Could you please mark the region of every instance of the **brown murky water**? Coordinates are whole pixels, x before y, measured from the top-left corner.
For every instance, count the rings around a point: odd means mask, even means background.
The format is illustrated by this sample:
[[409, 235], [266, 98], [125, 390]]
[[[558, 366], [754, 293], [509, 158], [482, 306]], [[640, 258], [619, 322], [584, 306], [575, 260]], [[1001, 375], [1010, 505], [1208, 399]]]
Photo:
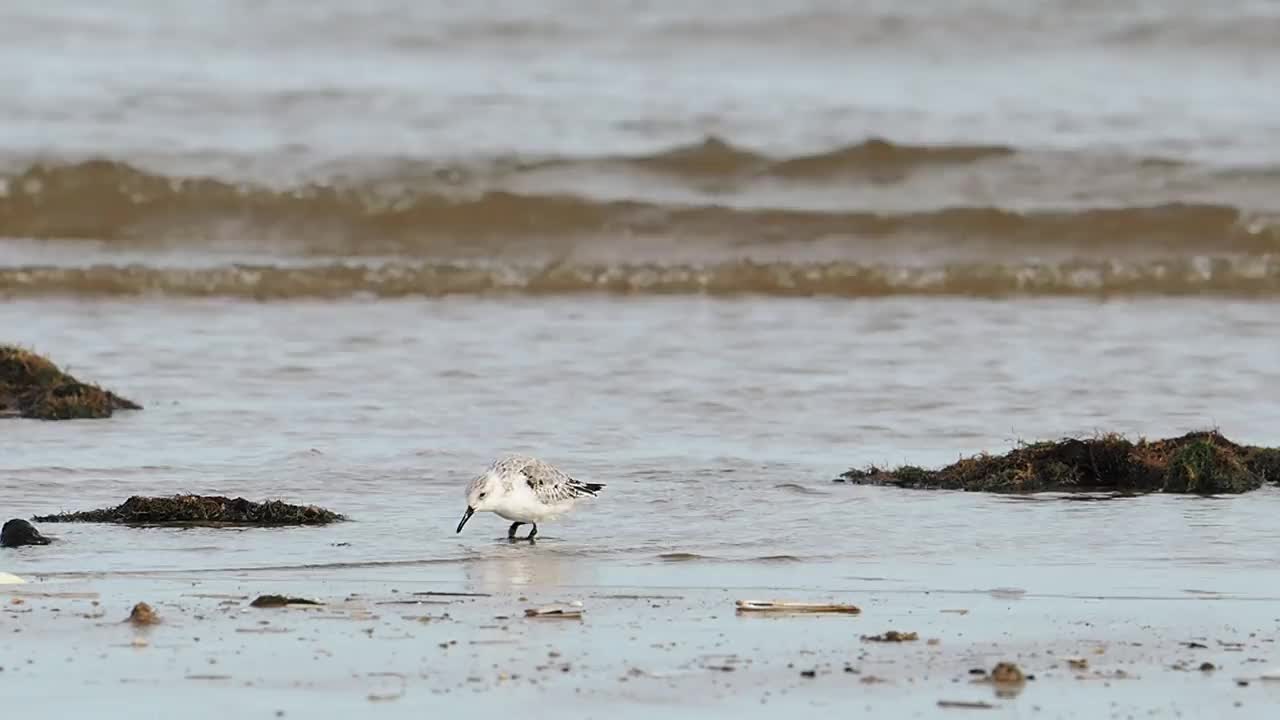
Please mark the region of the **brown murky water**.
[[1280, 13], [1271, 3], [1247, 3], [1224, 10], [1184, 1], [1124, 5], [984, 0], [916, 5], [818, 0], [766, 9], [730, 3], [625, 2], [482, 5], [384, 0], [356, 8], [345, 2], [233, 2], [178, 10], [139, 0], [103, 10], [95, 2], [9, 3], [0, 14], [0, 112], [7, 118], [0, 150], [0, 292], [7, 296], [220, 296], [261, 299], [574, 292], [871, 296], [1220, 295], [1275, 297], [1280, 290], [1280, 157], [1275, 149]]
[[[7, 518], [118, 503], [131, 493], [211, 492], [324, 503], [355, 521], [323, 529], [221, 531], [48, 525], [58, 544], [0, 554], [0, 570], [51, 579], [268, 576], [390, 583], [428, 580], [507, 594], [585, 587], [766, 588], [934, 593], [1019, 589], [1040, 597], [1187, 598], [1189, 592], [1261, 601], [1280, 596], [1276, 487], [1233, 498], [1152, 497], [1096, 502], [903, 491], [832, 484], [849, 465], [910, 462], [929, 466], [1025, 440], [1110, 430], [1156, 437], [1215, 426], [1235, 441], [1274, 445], [1280, 421], [1280, 155], [1273, 141], [1280, 129], [1280, 9], [1273, 3], [937, 2], [686, 3], [559, 0], [539, 3], [341, 2], [5, 3], [0, 19], [0, 341], [24, 344], [146, 406], [106, 421], [0, 424], [0, 503]], [[537, 547], [504, 543], [505, 523], [484, 515], [455, 535], [465, 481], [501, 451], [531, 451], [608, 488], [600, 499], [541, 531]]]

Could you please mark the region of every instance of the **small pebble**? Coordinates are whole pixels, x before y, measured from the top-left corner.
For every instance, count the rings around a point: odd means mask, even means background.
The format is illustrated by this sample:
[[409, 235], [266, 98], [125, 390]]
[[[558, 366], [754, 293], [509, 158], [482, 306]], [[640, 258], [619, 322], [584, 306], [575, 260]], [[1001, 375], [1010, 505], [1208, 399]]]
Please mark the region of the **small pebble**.
[[159, 618], [153, 609], [146, 602], [139, 602], [132, 609], [128, 619], [132, 623], [136, 625], [151, 625], [159, 622]]

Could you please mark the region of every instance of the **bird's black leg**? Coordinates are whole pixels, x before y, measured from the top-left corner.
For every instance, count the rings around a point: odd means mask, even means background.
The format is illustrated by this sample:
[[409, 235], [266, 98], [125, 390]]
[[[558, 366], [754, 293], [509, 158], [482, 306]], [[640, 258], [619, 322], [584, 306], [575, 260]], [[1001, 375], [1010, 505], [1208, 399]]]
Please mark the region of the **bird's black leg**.
[[532, 523], [532, 528], [527, 538], [528, 540], [533, 541], [537, 533], [537, 527], [536, 523]]
[[508, 534], [508, 539], [515, 539], [515, 535], [518, 527], [526, 523], [518, 522], [513, 522], [509, 529]]

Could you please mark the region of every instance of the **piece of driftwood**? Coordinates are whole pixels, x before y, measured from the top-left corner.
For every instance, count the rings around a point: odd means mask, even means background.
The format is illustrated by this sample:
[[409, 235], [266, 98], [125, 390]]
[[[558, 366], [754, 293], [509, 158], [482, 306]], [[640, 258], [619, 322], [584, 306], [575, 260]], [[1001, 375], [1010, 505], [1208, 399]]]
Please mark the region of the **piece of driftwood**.
[[529, 608], [525, 610], [525, 617], [548, 618], [581, 618], [583, 611], [582, 603], [578, 602], [551, 605], [538, 608]]
[[860, 608], [851, 604], [819, 603], [783, 601], [737, 600], [736, 605], [737, 612], [784, 613], [826, 613], [857, 614], [861, 612]]
[[291, 605], [298, 605], [317, 606], [323, 604], [318, 601], [310, 599], [298, 597], [286, 596], [275, 594], [268, 594], [259, 596], [250, 603], [250, 606], [260, 608], [270, 608], [285, 607]]

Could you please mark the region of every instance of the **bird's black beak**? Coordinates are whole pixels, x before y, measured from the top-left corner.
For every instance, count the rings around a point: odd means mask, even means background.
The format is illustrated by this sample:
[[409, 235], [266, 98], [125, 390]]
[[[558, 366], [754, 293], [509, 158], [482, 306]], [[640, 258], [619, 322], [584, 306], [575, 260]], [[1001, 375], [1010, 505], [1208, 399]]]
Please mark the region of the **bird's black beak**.
[[456, 532], [460, 533], [464, 526], [467, 522], [474, 512], [474, 508], [468, 506], [461, 519], [457, 527]]

